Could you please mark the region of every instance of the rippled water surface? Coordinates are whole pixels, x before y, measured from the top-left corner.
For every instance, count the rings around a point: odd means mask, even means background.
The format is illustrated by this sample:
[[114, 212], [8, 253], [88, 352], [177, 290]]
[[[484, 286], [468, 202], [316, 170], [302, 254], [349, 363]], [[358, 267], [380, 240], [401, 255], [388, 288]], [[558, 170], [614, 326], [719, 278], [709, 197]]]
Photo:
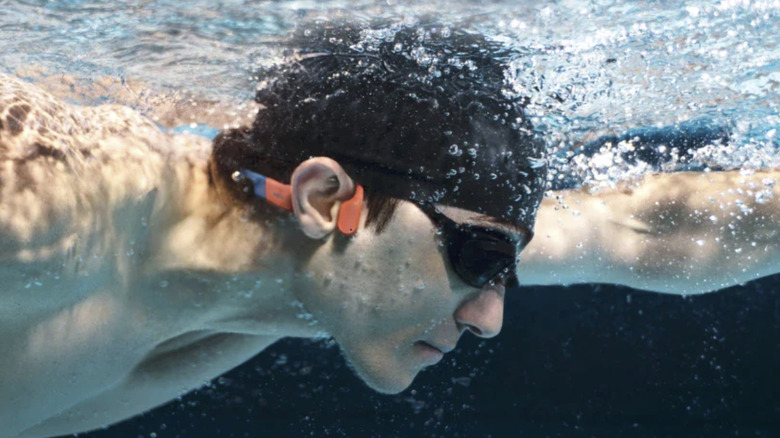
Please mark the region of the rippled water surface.
[[340, 18], [360, 20], [385, 17], [413, 22], [425, 16], [434, 16], [442, 25], [474, 29], [518, 50], [510, 72], [514, 87], [531, 98], [530, 112], [552, 148], [569, 145], [591, 135], [618, 132], [637, 126], [658, 126], [703, 117], [735, 126], [736, 145], [776, 146], [780, 84], [780, 4], [779, 0], [663, 1], [564, 0], [556, 2], [370, 1], [264, 1], [157, 1], [124, 2], [50, 1], [0, 2], [0, 65], [9, 73], [30, 65], [83, 78], [109, 75], [143, 81], [155, 90], [184, 90], [206, 98], [235, 102], [251, 99], [254, 84], [251, 78], [258, 68], [278, 61], [282, 55], [279, 45], [301, 21]]

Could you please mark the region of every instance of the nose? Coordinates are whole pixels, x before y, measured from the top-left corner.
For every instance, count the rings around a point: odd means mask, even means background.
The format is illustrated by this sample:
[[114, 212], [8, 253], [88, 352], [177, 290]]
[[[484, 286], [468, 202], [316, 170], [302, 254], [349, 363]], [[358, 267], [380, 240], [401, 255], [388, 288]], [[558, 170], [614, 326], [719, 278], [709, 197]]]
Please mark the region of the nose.
[[504, 298], [504, 284], [488, 284], [481, 289], [478, 293], [469, 297], [461, 303], [455, 312], [454, 316], [457, 323], [462, 329], [467, 329], [477, 336], [484, 338], [490, 338], [495, 336], [500, 332], [503, 322]]

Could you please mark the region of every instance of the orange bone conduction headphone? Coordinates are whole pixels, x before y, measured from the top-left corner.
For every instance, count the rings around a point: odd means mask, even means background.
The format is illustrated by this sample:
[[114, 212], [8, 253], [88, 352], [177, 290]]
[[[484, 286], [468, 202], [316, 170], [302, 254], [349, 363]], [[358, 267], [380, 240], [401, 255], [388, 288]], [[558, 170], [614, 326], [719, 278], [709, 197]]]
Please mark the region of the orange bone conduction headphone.
[[[248, 178], [253, 184], [255, 194], [270, 203], [288, 211], [293, 211], [292, 194], [291, 186], [246, 169], [243, 169], [233, 174], [233, 179], [237, 181], [241, 178]], [[363, 187], [357, 183], [355, 186], [355, 192], [352, 198], [342, 203], [339, 209], [337, 223], [337, 227], [342, 234], [350, 236], [356, 233], [359, 225], [364, 195]]]

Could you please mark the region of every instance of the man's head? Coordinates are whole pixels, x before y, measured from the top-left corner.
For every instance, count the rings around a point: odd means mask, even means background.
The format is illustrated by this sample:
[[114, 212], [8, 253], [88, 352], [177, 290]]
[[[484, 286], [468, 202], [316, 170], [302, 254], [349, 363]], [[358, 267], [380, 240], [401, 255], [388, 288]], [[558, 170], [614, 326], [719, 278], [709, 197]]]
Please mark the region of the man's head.
[[531, 229], [544, 187], [543, 144], [535, 137], [523, 111], [523, 100], [512, 96], [504, 77], [506, 59], [513, 54], [479, 35], [432, 25], [338, 25], [319, 23], [300, 30], [290, 42], [293, 52], [287, 61], [261, 73], [256, 99], [263, 107], [250, 130], [242, 133], [249, 147], [236, 147], [236, 142], [217, 142], [215, 153], [227, 176], [238, 166], [249, 166], [277, 180], [288, 181], [298, 163], [312, 156], [327, 156], [339, 162], [354, 179], [365, 186], [369, 200], [372, 194], [464, 208]]
[[[480, 336], [493, 336], [500, 330], [502, 314], [506, 265], [491, 263], [491, 254], [512, 257], [530, 237], [545, 178], [542, 144], [535, 136], [523, 112], [523, 102], [508, 91], [503, 63], [512, 54], [476, 34], [429, 25], [352, 25], [319, 23], [300, 30], [292, 40], [293, 52], [287, 61], [262, 73], [256, 99], [262, 106], [252, 127], [222, 133], [215, 141], [212, 165], [216, 179], [238, 202], [252, 202], [251, 192], [231, 177], [243, 168], [291, 184], [295, 216], [311, 243], [297, 247], [301, 274], [294, 284], [300, 300], [339, 343], [365, 382], [379, 390], [393, 393], [406, 387], [417, 372], [452, 347], [466, 329]], [[367, 204], [361, 231], [348, 241], [333, 232], [337, 205], [351, 196], [357, 183], [365, 188]], [[373, 222], [377, 233], [364, 231]]]

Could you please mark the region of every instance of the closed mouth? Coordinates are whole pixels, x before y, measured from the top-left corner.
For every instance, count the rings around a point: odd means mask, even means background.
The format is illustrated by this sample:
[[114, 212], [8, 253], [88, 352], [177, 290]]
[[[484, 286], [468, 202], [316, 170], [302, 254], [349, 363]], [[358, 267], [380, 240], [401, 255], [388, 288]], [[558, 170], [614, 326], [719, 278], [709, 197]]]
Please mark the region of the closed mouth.
[[418, 343], [419, 343], [434, 349], [444, 354], [451, 352], [454, 348], [454, 346], [438, 346], [425, 341], [418, 341]]

